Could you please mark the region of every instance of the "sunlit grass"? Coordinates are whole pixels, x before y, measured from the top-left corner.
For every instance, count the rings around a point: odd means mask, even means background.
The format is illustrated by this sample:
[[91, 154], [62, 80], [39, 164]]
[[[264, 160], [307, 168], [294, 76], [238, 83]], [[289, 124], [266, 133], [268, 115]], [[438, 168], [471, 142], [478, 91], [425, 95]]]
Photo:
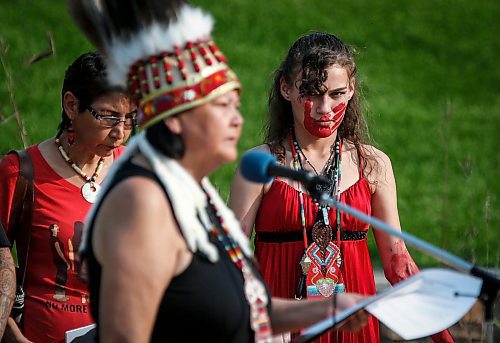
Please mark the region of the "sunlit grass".
[[[423, 0], [419, 1], [367, 1], [237, 0], [225, 1], [193, 0], [216, 16], [215, 38], [243, 83], [242, 110], [245, 117], [245, 129], [239, 145], [241, 152], [262, 142], [262, 127], [266, 117], [267, 92], [272, 74], [293, 41], [300, 35], [312, 30], [325, 30], [336, 34], [356, 47], [359, 77], [364, 89], [364, 98], [374, 143], [391, 157], [398, 185], [399, 210], [403, 229], [466, 259], [488, 267], [499, 267], [500, 183], [497, 179], [500, 162], [498, 150], [500, 122], [500, 69], [496, 64], [500, 51], [499, 25], [500, 3], [494, 0], [456, 1]], [[11, 0], [0, 2], [0, 34], [9, 46], [8, 56], [13, 72], [16, 100], [27, 127], [29, 142], [34, 143], [54, 134], [60, 117], [60, 89], [64, 70], [73, 59], [91, 47], [69, 19], [63, 2]], [[0, 153], [22, 145], [13, 121], [0, 126]], [[56, 45], [56, 55], [29, 66], [24, 65], [26, 60], [47, 48], [46, 31], [52, 32]], [[226, 199], [235, 163], [222, 168], [212, 178]], [[11, 110], [4, 80], [4, 71], [0, 69], [0, 112], [6, 114]], [[425, 265], [436, 263], [433, 259], [412, 250], [418, 262]]]

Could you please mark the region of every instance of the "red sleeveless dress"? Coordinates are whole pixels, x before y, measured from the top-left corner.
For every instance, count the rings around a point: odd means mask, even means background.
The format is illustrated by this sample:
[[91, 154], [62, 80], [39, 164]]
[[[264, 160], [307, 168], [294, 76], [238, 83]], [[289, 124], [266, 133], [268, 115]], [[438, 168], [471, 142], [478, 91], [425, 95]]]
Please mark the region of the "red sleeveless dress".
[[[299, 263], [304, 252], [304, 245], [302, 234], [300, 211], [299, 192], [282, 180], [275, 179], [269, 190], [264, 196], [256, 217], [255, 226], [255, 256], [260, 264], [262, 274], [270, 289], [273, 296], [285, 298], [293, 298], [301, 275], [301, 271]], [[369, 295], [375, 294], [376, 291], [372, 266], [366, 239], [369, 226], [349, 214], [341, 213], [342, 238], [340, 242], [340, 248], [343, 259], [341, 270], [346, 291]], [[379, 342], [379, 327], [377, 319], [371, 316], [368, 324], [361, 331], [356, 333], [331, 331], [322, 335], [318, 341], [322, 343], [333, 342]], [[357, 182], [341, 194], [340, 201], [369, 215], [371, 214], [371, 194], [368, 182], [361, 174]], [[316, 218], [317, 208], [310, 196], [304, 194], [304, 204], [307, 230], [310, 231]], [[330, 223], [336, 223], [336, 211], [332, 208], [329, 212]]]

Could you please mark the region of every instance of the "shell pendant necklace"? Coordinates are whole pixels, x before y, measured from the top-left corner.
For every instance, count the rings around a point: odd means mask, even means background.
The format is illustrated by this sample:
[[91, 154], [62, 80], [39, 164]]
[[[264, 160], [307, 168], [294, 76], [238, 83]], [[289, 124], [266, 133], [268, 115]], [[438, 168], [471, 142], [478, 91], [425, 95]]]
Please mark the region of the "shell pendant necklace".
[[95, 182], [104, 164], [104, 159], [105, 158], [101, 157], [94, 172], [90, 178], [75, 162], [70, 159], [67, 153], [61, 143], [59, 138], [55, 138], [55, 143], [61, 155], [65, 161], [85, 182], [81, 189], [81, 193], [83, 197], [87, 202], [91, 203], [95, 202], [101, 186]]

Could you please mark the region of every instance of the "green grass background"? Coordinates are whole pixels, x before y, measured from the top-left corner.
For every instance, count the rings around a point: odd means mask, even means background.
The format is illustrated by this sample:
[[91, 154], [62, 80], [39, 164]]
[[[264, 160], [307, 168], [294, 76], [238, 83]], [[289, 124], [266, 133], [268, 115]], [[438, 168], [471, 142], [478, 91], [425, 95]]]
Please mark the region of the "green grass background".
[[[262, 127], [266, 117], [267, 94], [272, 73], [296, 37], [311, 30], [323, 30], [334, 33], [355, 47], [366, 112], [370, 126], [373, 143], [391, 157], [397, 180], [400, 215], [403, 229], [465, 259], [487, 267], [498, 268], [500, 263], [499, 230], [500, 219], [499, 144], [500, 114], [500, 70], [496, 61], [500, 55], [500, 2], [496, 0], [413, 0], [344, 0], [340, 1], [330, 0], [197, 0], [192, 2], [211, 12], [216, 18], [214, 37], [244, 84], [242, 109], [245, 119], [244, 131], [239, 147], [241, 152], [262, 142]], [[65, 0], [0, 0], [0, 35], [6, 47], [5, 55], [13, 81], [15, 102], [26, 126], [29, 143], [35, 143], [54, 135], [60, 118], [60, 89], [64, 70], [79, 54], [92, 48], [67, 15]], [[16, 120], [5, 120], [13, 111], [4, 67], [0, 69], [0, 153], [22, 146]], [[224, 167], [211, 178], [226, 199], [235, 164]], [[25, 63], [30, 57], [48, 49], [47, 36], [49, 30], [54, 38], [57, 54], [29, 66]], [[420, 265], [435, 265], [437, 261], [411, 248], [412, 254]]]

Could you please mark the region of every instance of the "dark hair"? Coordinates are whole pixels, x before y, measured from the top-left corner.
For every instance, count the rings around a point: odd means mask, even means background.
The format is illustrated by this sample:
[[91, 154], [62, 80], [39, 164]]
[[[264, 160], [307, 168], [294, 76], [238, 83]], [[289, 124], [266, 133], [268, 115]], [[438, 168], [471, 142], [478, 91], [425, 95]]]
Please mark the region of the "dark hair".
[[[287, 135], [293, 123], [293, 117], [291, 103], [283, 97], [280, 91], [280, 83], [282, 79], [291, 86], [300, 71], [301, 73], [299, 92], [301, 96], [324, 94], [326, 90], [324, 84], [328, 75], [325, 69], [333, 65], [339, 65], [347, 70], [349, 80], [356, 76], [356, 66], [351, 48], [345, 44], [338, 38], [332, 34], [320, 32], [313, 32], [301, 37], [293, 44], [283, 62], [274, 74], [274, 78], [269, 97], [269, 119], [266, 129], [265, 139], [267, 143], [275, 144], [281, 142]], [[352, 141], [361, 157], [366, 157], [361, 148], [361, 144], [368, 140], [368, 129], [361, 109], [359, 89], [358, 83], [356, 81], [353, 95], [348, 104], [345, 116], [338, 130], [339, 137]]]
[[175, 134], [168, 128], [165, 124], [163, 120], [162, 120], [145, 129], [146, 131], [146, 137], [151, 145], [157, 150], [167, 156], [174, 159], [178, 159], [184, 157], [185, 147], [181, 135]]
[[106, 69], [104, 58], [98, 52], [89, 52], [81, 55], [67, 68], [65, 75], [61, 92], [62, 110], [62, 119], [59, 128], [58, 136], [64, 130], [68, 128], [71, 122], [64, 109], [64, 95], [67, 91], [72, 92], [79, 101], [79, 111], [82, 112], [97, 98], [117, 89], [110, 86], [107, 80]]

